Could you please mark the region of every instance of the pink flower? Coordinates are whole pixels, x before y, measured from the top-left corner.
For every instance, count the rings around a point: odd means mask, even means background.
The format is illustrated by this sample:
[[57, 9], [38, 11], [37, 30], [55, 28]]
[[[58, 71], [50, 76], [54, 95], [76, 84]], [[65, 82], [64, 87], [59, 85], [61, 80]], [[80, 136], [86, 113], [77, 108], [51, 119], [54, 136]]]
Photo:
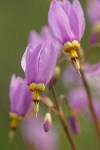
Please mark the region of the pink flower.
[[19, 117], [22, 117], [23, 118], [26, 114], [29, 109], [30, 109], [32, 102], [32, 95], [30, 91], [29, 91], [27, 87], [26, 80], [24, 80], [20, 77], [16, 77], [14, 74], [11, 79], [10, 88], [9, 97], [10, 95], [10, 111], [11, 115], [12, 113]]
[[50, 7], [50, 8], [48, 16], [48, 20], [50, 28], [52, 32], [52, 33], [58, 41], [64, 45], [65, 43], [69, 42], [73, 42], [73, 40], [80, 42], [81, 39], [84, 33], [85, 27], [85, 23], [83, 11], [80, 4], [78, 0], [74, 0], [72, 4], [67, 0], [60, 1], [54, 0], [52, 0]]
[[29, 44], [22, 58], [21, 63], [22, 69], [24, 70], [28, 86], [29, 85], [32, 83], [41, 84], [47, 85], [51, 78], [53, 74], [54, 70], [56, 66], [57, 56], [57, 54], [54, 48], [52, 43], [50, 42], [44, 46], [42, 43], [36, 46], [37, 47], [33, 49], [33, 47]]
[[78, 59], [78, 55], [77, 51], [80, 50], [80, 43], [81, 39], [83, 36], [85, 28], [85, 23], [84, 14], [80, 4], [78, 0], [74, 0], [72, 4], [67, 0], [60, 1], [58, 0], [52, 0], [50, 7], [50, 9], [48, 15], [48, 20], [49, 26], [51, 30], [52, 33], [58, 42], [60, 42], [64, 47], [64, 51], [70, 54], [71, 59], [75, 67], [78, 71], [80, 74], [80, 64]]
[[[45, 90], [45, 86], [48, 84], [52, 77], [55, 69], [57, 60], [58, 54], [54, 47], [52, 42], [48, 40], [46, 42], [46, 38], [42, 36], [40, 36], [38, 40], [37, 38], [35, 41], [36, 43], [35, 47], [33, 44], [35, 44], [30, 42], [30, 43], [27, 47], [25, 52], [23, 56], [21, 61], [21, 65], [26, 77], [27, 85], [29, 86], [29, 90], [33, 92], [33, 100], [35, 103], [34, 109], [36, 113], [36, 115], [39, 110], [40, 92], [43, 92]], [[34, 38], [35, 36], [37, 34], [34, 34]]]
[[26, 80], [24, 80], [20, 77], [16, 77], [14, 74], [11, 79], [10, 88], [9, 94], [10, 100], [10, 117], [12, 120], [10, 126], [9, 137], [11, 141], [14, 137], [14, 133], [18, 126], [20, 121], [24, 118], [26, 114], [29, 110], [32, 104], [32, 95], [30, 91], [29, 91], [27, 87]]

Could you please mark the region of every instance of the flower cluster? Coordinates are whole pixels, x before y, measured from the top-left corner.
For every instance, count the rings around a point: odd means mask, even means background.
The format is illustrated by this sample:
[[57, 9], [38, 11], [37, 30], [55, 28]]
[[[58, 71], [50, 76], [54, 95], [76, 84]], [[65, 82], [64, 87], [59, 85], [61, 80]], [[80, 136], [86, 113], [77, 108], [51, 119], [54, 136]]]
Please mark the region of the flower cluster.
[[[85, 28], [85, 20], [84, 13], [79, 0], [73, 0], [72, 3], [68, 0], [52, 0], [50, 4], [48, 15], [48, 24], [42, 28], [40, 34], [33, 30], [29, 33], [28, 44], [22, 57], [21, 62], [21, 66], [23, 70], [25, 75], [25, 79], [13, 75], [11, 79], [9, 96], [10, 98], [10, 116], [12, 120], [11, 125], [11, 129], [9, 135], [11, 139], [13, 136], [13, 132], [18, 126], [19, 121], [24, 120], [21, 128], [24, 139], [31, 146], [31, 150], [34, 146], [36, 150], [42, 149], [47, 150], [57, 150], [56, 144], [58, 140], [57, 136], [52, 129], [52, 123], [53, 121], [51, 112], [55, 113], [58, 117], [64, 129], [69, 142], [73, 150], [76, 150], [75, 145], [71, 136], [69, 129], [71, 129], [74, 135], [77, 136], [81, 133], [79, 118], [81, 115], [88, 116], [89, 120], [94, 123], [98, 135], [100, 136], [99, 124], [100, 116], [99, 111], [100, 113], [100, 101], [99, 103], [100, 93], [99, 94], [100, 85], [98, 84], [100, 81], [100, 63], [95, 64], [91, 65], [86, 62], [85, 55], [82, 47], [81, 46], [81, 40], [84, 34]], [[99, 9], [100, 4], [99, 0], [94, 0], [88, 2], [87, 9], [88, 15], [93, 28], [93, 34], [100, 34], [100, 16], [97, 12], [96, 7]], [[56, 95], [55, 88], [61, 72], [61, 68], [60, 64], [65, 61], [68, 64], [63, 75], [63, 83], [67, 89], [67, 93], [58, 95]], [[49, 109], [45, 110], [45, 108], [42, 113], [45, 114], [43, 119], [42, 115], [37, 115], [39, 111], [39, 104], [40, 100]], [[41, 94], [46, 90], [51, 91], [51, 92], [55, 101], [53, 101], [45, 92], [45, 96]], [[65, 118], [63, 109], [62, 104], [65, 99], [66, 105], [67, 119]], [[35, 112], [36, 116], [33, 116], [34, 112]], [[93, 10], [94, 14], [91, 14]], [[70, 128], [67, 127], [67, 123], [68, 125]], [[32, 111], [34, 106], [34, 111]]]

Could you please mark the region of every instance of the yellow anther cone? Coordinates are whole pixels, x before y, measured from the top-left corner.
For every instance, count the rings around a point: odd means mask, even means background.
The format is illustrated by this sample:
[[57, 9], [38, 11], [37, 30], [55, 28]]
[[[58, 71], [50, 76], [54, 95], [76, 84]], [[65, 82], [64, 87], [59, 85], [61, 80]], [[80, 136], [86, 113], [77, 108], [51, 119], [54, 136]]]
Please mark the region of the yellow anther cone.
[[8, 134], [10, 143], [12, 143], [13, 140], [15, 135], [15, 132], [18, 127], [19, 123], [22, 119], [22, 117], [20, 117], [13, 113], [11, 113], [9, 114], [11, 119], [12, 119], [10, 126], [9, 135]]
[[72, 61], [73, 63], [73, 64], [77, 70], [80, 76], [81, 76], [80, 69], [80, 64], [77, 52], [80, 48], [80, 44], [76, 41], [75, 40], [71, 43], [72, 42], [67, 42], [64, 47], [64, 51], [69, 53]]

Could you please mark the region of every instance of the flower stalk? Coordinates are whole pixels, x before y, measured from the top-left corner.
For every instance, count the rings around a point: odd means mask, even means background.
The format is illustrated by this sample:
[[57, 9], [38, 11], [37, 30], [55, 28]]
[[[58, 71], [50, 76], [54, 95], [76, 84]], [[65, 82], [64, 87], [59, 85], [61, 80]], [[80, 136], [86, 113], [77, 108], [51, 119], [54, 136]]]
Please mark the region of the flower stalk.
[[82, 65], [80, 70], [81, 74], [81, 78], [83, 82], [83, 84], [87, 93], [88, 99], [88, 103], [89, 107], [93, 120], [96, 130], [99, 140], [100, 142], [100, 132], [98, 120], [94, 109], [91, 95], [89, 87], [85, 77], [84, 72], [82, 68]]
[[66, 136], [71, 146], [72, 150], [76, 150], [76, 147], [71, 136], [69, 131], [67, 125], [63, 116], [62, 110], [59, 105], [58, 103], [56, 94], [54, 89], [53, 84], [51, 84], [52, 88], [51, 86], [51, 91], [55, 101], [56, 105], [57, 113], [58, 111], [57, 115], [61, 123], [66, 134]]

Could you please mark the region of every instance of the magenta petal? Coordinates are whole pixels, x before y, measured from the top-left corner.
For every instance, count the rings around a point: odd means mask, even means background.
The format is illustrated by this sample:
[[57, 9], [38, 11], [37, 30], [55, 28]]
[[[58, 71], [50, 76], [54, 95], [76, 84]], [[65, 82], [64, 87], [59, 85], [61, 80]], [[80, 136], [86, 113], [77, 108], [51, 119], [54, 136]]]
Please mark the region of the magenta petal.
[[55, 0], [53, 0], [51, 3], [49, 12], [48, 17], [49, 26], [52, 32], [52, 33], [59, 42], [63, 44], [67, 41], [71, 41], [71, 31], [69, 21], [67, 16], [62, 8], [60, 4], [62, 2], [59, 2]]
[[72, 32], [71, 30], [72, 34], [71, 32], [73, 39], [74, 40], [80, 41], [79, 40], [79, 28], [78, 19], [76, 14], [73, 8], [72, 7], [72, 6], [69, 1], [65, 0], [64, 1], [60, 3], [62, 8], [66, 14], [69, 20], [70, 25]]
[[26, 80], [23, 80], [23, 79], [19, 77], [15, 78], [15, 76], [12, 76], [10, 87], [10, 93], [9, 91], [10, 96], [9, 94], [10, 98], [10, 108], [11, 106], [10, 111], [11, 113], [15, 113], [16, 115], [20, 117], [24, 117], [31, 106], [32, 104], [32, 96], [31, 91], [30, 93], [27, 87]]
[[48, 120], [44, 123], [44, 131], [47, 132], [50, 130], [51, 126], [51, 125]]
[[28, 46], [26, 50], [27, 52], [26, 57], [26, 61], [25, 59], [26, 63], [26, 70], [25, 71], [27, 82], [28, 85], [33, 82], [37, 83], [36, 82], [36, 81], [38, 73], [38, 64], [37, 60], [38, 62], [37, 58], [40, 52], [42, 44], [41, 46], [41, 44], [39, 45], [34, 49], [32, 49], [31, 45]]
[[39, 36], [36, 31], [31, 31], [29, 35], [28, 44], [30, 44], [31, 45], [33, 49], [38, 45], [39, 41]]
[[79, 39], [80, 41], [84, 33], [85, 27], [85, 19], [83, 11], [81, 6], [79, 2], [79, 0], [74, 0], [72, 6], [76, 14], [78, 20], [77, 24], [79, 25], [79, 37], [78, 35]]
[[18, 77], [16, 79], [16, 75], [14, 73], [11, 78], [10, 88], [9, 95], [11, 104], [13, 100], [16, 99], [16, 93], [15, 95], [16, 91], [21, 83], [23, 83], [23, 82], [22, 78]]
[[57, 54], [52, 44], [50, 42], [49, 44], [45, 46], [45, 48], [41, 50], [40, 56], [38, 58], [38, 76], [37, 78], [39, 79], [37, 79], [39, 83], [45, 83], [43, 84], [47, 85], [53, 75], [55, 67], [56, 67], [57, 55]]
[[79, 25], [77, 16], [73, 8], [71, 8], [70, 15], [69, 17], [71, 29], [74, 35], [73, 36], [73, 40], [78, 40], [76, 41], [80, 42], [79, 33]]
[[[62, 8], [68, 17], [70, 16], [71, 9], [71, 5], [69, 1], [68, 0], [64, 0], [61, 2], [59, 2]], [[67, 8], [67, 9], [66, 10], [66, 8]]]
[[21, 66], [24, 72], [26, 71], [26, 59], [27, 51], [29, 50], [29, 46], [28, 46], [25, 51], [22, 57], [21, 62]]

